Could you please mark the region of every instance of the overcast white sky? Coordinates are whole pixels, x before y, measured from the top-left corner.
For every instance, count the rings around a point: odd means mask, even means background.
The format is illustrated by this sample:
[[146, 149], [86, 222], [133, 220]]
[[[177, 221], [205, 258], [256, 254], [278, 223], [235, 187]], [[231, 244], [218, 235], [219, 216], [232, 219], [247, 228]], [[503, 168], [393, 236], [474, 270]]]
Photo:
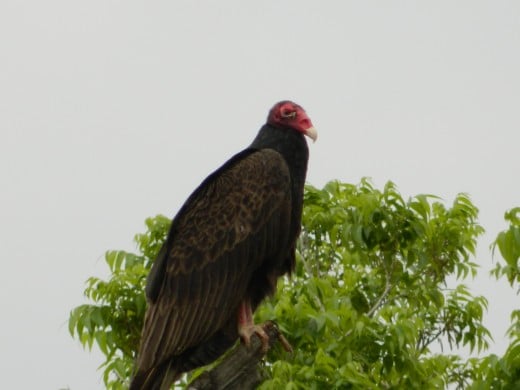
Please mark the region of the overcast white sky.
[[68, 311], [83, 302], [84, 281], [90, 276], [108, 274], [102, 256], [107, 249], [133, 249], [132, 236], [144, 229], [143, 219], [158, 213], [173, 216], [192, 189], [211, 171], [252, 141], [273, 102], [292, 98], [306, 109], [319, 132], [318, 142], [312, 145], [308, 181], [319, 187], [332, 178], [356, 183], [364, 176], [370, 176], [378, 187], [392, 179], [406, 197], [421, 193], [433, 193], [451, 202], [457, 192], [468, 192], [481, 210], [481, 221], [488, 233], [481, 239], [477, 261], [483, 267], [473, 289], [491, 300], [487, 321], [497, 341], [492, 351], [502, 353], [506, 345], [503, 336], [509, 322], [509, 311], [519, 303], [505, 282], [496, 283], [486, 275], [493, 264], [488, 247], [497, 232], [505, 227], [502, 217], [506, 209], [520, 205], [519, 155], [520, 127], [520, 1], [256, 1], [142, 1], [1, 0], [0, 7], [0, 247], [3, 265], [0, 274], [0, 387], [8, 389], [101, 389], [99, 352], [87, 353], [67, 334]]

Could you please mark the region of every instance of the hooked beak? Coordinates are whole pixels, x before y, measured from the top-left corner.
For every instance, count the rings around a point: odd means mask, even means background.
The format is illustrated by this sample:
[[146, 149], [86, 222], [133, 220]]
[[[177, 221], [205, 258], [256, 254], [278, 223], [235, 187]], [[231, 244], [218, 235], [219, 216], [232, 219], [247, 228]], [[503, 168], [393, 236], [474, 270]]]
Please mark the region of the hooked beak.
[[311, 126], [311, 127], [305, 130], [305, 135], [312, 139], [314, 143], [317, 139], [318, 135], [317, 131], [314, 126]]

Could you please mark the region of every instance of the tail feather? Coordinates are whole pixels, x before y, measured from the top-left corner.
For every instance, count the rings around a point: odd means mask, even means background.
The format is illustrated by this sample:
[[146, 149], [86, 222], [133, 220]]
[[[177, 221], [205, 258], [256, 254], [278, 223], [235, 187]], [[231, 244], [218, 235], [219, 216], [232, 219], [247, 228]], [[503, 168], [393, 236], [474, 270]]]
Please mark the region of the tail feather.
[[185, 351], [180, 355], [170, 357], [169, 359], [153, 367], [145, 369], [139, 369], [131, 382], [129, 390], [169, 390], [173, 383], [178, 380], [183, 373], [208, 364], [212, 362], [220, 356], [233, 345], [237, 338], [235, 324], [230, 322], [230, 332], [226, 332], [222, 329], [217, 332], [208, 340], [200, 344]]
[[156, 367], [154, 367], [146, 371], [138, 371], [132, 380], [130, 385], [129, 390], [169, 390], [174, 382], [180, 377], [180, 373], [176, 370], [172, 368], [170, 362], [166, 362]]

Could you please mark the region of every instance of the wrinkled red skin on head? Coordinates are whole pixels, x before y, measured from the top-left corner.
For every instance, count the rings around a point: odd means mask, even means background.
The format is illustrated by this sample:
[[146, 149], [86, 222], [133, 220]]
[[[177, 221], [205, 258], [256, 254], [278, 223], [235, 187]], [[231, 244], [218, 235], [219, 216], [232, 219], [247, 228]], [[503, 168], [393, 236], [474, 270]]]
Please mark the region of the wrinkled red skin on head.
[[267, 123], [277, 126], [284, 127], [289, 127], [305, 134], [307, 129], [308, 129], [314, 126], [303, 108], [294, 102], [288, 101], [283, 101], [274, 105], [270, 111], [268, 116]]

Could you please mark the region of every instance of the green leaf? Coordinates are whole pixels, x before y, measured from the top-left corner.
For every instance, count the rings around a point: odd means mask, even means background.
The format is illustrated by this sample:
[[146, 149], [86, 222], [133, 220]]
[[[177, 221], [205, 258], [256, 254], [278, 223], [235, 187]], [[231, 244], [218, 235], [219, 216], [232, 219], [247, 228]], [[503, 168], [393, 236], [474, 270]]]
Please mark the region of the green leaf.
[[[518, 363], [518, 349], [511, 347], [507, 358], [497, 358], [494, 367], [478, 359], [464, 361], [450, 348], [465, 344], [480, 351], [487, 347], [490, 334], [482, 322], [488, 301], [472, 295], [466, 287], [455, 280], [456, 275], [463, 280], [478, 272], [474, 255], [477, 239], [484, 231], [477, 221], [478, 211], [467, 195], [459, 194], [450, 206], [431, 194], [412, 196], [405, 202], [396, 185], [389, 180], [381, 191], [365, 177], [358, 185], [331, 181], [321, 189], [307, 185], [305, 189], [302, 232], [297, 247], [297, 268], [290, 279], [280, 279], [274, 296], [259, 306], [255, 314], [255, 321], [275, 320], [295, 349], [291, 356], [280, 348], [270, 350], [263, 367], [267, 377], [261, 389], [409, 389], [466, 388], [481, 382], [489, 388], [504, 388], [503, 383], [513, 383], [511, 366]], [[88, 279], [84, 294], [90, 302], [71, 311], [69, 318], [69, 332], [88, 349], [95, 343], [106, 359], [101, 367], [105, 387], [117, 390], [127, 385], [132, 372], [146, 309], [144, 287], [147, 274], [168, 232], [171, 220], [162, 216], [146, 219], [146, 231], [135, 236], [137, 253], [118, 250], [107, 251], [105, 257], [111, 275], [105, 279], [94, 277]], [[520, 238], [518, 213], [507, 214], [512, 226], [496, 242], [502, 254], [503, 248], [509, 259], [514, 258]], [[517, 262], [507, 262], [494, 273], [518, 280]], [[517, 315], [508, 334], [516, 339], [520, 334]], [[432, 346], [441, 342], [445, 352], [434, 354]], [[499, 378], [503, 382], [490, 383], [488, 378]]]

